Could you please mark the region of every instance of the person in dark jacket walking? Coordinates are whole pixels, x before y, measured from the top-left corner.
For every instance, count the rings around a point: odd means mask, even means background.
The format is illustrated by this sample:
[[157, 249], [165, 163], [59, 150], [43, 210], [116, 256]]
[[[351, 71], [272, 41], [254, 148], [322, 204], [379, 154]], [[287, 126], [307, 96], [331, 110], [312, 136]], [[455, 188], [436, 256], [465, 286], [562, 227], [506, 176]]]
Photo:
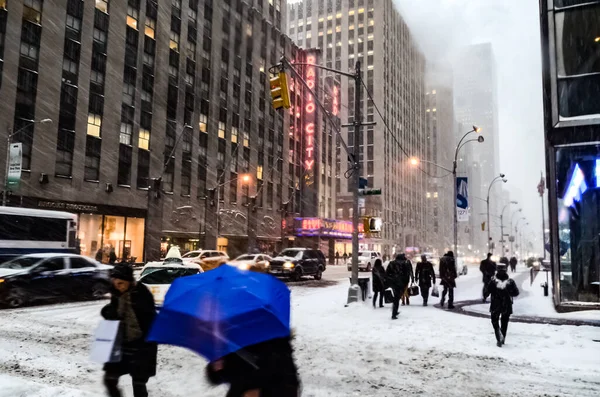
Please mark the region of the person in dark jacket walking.
[[488, 289], [491, 295], [491, 302], [490, 306], [491, 320], [497, 341], [497, 346], [501, 347], [505, 342], [509, 320], [512, 313], [513, 298], [519, 295], [519, 291], [515, 282], [507, 275], [507, 269], [506, 264], [502, 263], [497, 266], [497, 273], [490, 281], [488, 285]]
[[495, 274], [497, 265], [491, 258], [492, 254], [488, 252], [487, 258], [480, 263], [480, 270], [482, 274], [483, 290], [482, 289], [483, 300], [484, 304], [489, 296], [489, 292], [487, 289], [489, 282]]
[[378, 296], [379, 298], [379, 307], [384, 307], [383, 300], [384, 302], [385, 280], [385, 270], [381, 259], [376, 259], [372, 272], [372, 280], [374, 296], [373, 297], [373, 306], [375, 309]]
[[104, 364], [104, 383], [110, 397], [121, 397], [122, 395], [118, 387], [119, 378], [123, 375], [129, 374], [132, 378], [134, 397], [148, 397], [146, 385], [148, 379], [156, 374], [157, 345], [146, 341], [149, 332], [156, 315], [154, 300], [152, 294], [143, 284], [135, 282], [132, 268], [125, 264], [117, 264], [110, 273], [114, 288], [111, 298], [111, 302], [102, 309], [101, 314], [106, 320], [120, 320], [120, 330], [122, 341], [122, 357], [120, 362]]
[[402, 280], [404, 287], [402, 298], [402, 305], [410, 305], [410, 300], [409, 287], [414, 281], [414, 276], [413, 267], [411, 261], [402, 253], [403, 260], [402, 258]]
[[402, 263], [404, 258], [406, 257], [402, 254], [397, 255], [395, 260], [391, 261], [388, 265], [386, 271], [386, 285], [393, 289], [393, 294], [392, 319], [397, 319], [399, 312], [399, 305], [400, 299], [404, 291], [405, 287], [403, 283], [402, 267]]
[[226, 397], [300, 397], [300, 383], [297, 368], [294, 362], [291, 337], [274, 339], [247, 347], [208, 364], [206, 368], [206, 375], [210, 383], [217, 385], [227, 383], [231, 386]]
[[511, 270], [512, 273], [516, 272], [516, 267], [518, 263], [518, 262], [517, 258], [513, 256], [512, 258], [511, 256], [509, 263]]
[[432, 263], [428, 261], [426, 255], [421, 255], [421, 262], [417, 264], [416, 268], [416, 272], [415, 276], [416, 282], [419, 286], [422, 298], [423, 298], [423, 306], [427, 306], [428, 303], [429, 291], [432, 285], [435, 285], [436, 281], [435, 273], [434, 268]]
[[454, 288], [456, 288], [456, 283], [457, 273], [456, 264], [453, 252], [449, 250], [440, 260], [439, 270], [441, 282], [443, 289], [440, 304], [443, 309], [444, 306], [446, 295], [448, 295], [448, 309], [454, 309]]
[[109, 264], [113, 265], [116, 263], [117, 259], [117, 257], [115, 251], [113, 247], [110, 248], [109, 257]]

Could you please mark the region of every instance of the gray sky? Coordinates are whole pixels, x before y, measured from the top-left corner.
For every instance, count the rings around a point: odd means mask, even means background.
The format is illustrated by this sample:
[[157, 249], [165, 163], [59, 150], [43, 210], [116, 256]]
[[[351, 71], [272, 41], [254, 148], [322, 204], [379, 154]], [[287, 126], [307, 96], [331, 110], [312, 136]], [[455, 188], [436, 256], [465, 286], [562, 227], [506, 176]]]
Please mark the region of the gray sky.
[[545, 170], [544, 155], [541, 62], [538, 10], [538, 0], [394, 0], [422, 49], [429, 58], [437, 60], [452, 57], [453, 51], [465, 45], [484, 42], [492, 42], [497, 69], [497, 89], [500, 135], [500, 171], [506, 173], [509, 182], [503, 186], [521, 202], [519, 206], [530, 223], [528, 229], [540, 238], [542, 220], [539, 196], [535, 190], [540, 178], [540, 171]]

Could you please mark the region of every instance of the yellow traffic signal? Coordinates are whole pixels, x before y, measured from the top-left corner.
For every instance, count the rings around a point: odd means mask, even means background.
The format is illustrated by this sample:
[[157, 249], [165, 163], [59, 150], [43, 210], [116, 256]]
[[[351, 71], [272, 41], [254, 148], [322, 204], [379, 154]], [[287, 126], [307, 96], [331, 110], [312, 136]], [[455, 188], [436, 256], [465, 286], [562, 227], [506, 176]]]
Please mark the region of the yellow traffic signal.
[[287, 77], [286, 73], [282, 71], [283, 72], [279, 72], [278, 76], [270, 79], [270, 87], [272, 99], [272, 104], [275, 109], [283, 108], [288, 109], [291, 107], [290, 103], [289, 94], [289, 90], [287, 81]]

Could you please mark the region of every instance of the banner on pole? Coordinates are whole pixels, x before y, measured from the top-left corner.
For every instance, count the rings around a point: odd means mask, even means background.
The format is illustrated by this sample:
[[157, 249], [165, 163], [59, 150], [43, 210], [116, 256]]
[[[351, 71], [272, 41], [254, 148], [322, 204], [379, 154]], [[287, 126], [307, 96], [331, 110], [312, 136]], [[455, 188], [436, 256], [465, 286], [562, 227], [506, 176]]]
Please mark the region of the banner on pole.
[[10, 144], [9, 157], [9, 163], [7, 179], [7, 183], [8, 187], [17, 187], [19, 184], [21, 176], [22, 162], [22, 143], [14, 143]]
[[457, 187], [456, 207], [457, 215], [457, 220], [460, 222], [466, 222], [469, 220], [468, 203], [468, 177], [459, 177], [456, 179]]

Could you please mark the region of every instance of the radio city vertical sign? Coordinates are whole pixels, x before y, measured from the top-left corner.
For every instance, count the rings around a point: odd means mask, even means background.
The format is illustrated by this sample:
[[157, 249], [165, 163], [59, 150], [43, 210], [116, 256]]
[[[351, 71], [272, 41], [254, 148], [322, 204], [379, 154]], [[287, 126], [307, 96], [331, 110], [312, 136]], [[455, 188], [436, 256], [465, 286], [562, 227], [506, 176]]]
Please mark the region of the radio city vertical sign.
[[310, 89], [305, 91], [302, 113], [302, 134], [304, 176], [302, 176], [302, 216], [307, 217], [318, 217], [319, 177], [320, 166], [319, 159], [320, 123], [319, 121], [320, 113], [315, 97], [313, 93], [321, 98], [319, 79], [319, 69], [315, 65], [319, 65], [320, 61], [320, 51], [315, 49], [307, 49], [303, 53], [306, 64], [303, 69], [303, 77]]

